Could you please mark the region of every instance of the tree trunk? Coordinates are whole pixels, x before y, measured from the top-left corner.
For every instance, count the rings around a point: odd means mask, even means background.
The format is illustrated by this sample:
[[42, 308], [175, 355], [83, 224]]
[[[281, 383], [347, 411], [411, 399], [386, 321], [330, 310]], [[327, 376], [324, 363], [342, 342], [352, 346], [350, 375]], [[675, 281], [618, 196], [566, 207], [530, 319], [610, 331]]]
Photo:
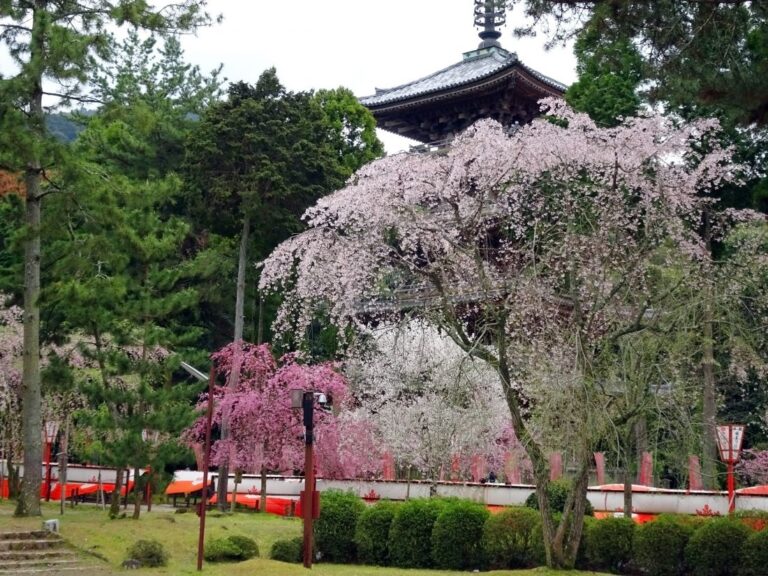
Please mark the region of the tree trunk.
[[[243, 219], [243, 225], [239, 250], [237, 283], [236, 288], [236, 302], [234, 332], [233, 341], [237, 347], [234, 355], [232, 368], [227, 385], [229, 391], [235, 390], [239, 383], [240, 369], [242, 361], [242, 355], [238, 352], [242, 343], [244, 326], [245, 279], [246, 281], [247, 249], [249, 240], [250, 220], [246, 214]], [[227, 492], [229, 467], [226, 461], [219, 466], [219, 476], [220, 480], [217, 493], [217, 507], [222, 511], [227, 511]], [[229, 436], [229, 419], [227, 413], [222, 414], [221, 439], [226, 440]]]
[[120, 501], [123, 476], [123, 467], [117, 467], [116, 474], [115, 486], [111, 496], [109, 514], [110, 518], [118, 518], [120, 511]]
[[625, 459], [623, 474], [623, 480], [624, 484], [623, 493], [623, 516], [626, 518], [631, 518], [632, 514], [632, 474], [630, 469], [629, 462]]
[[134, 485], [134, 508], [132, 518], [137, 521], [140, 517], [140, 514], [142, 498], [142, 493], [140, 490], [140, 484], [139, 480], [140, 468], [137, 466], [135, 466], [134, 477], [135, 478]]
[[267, 509], [267, 471], [266, 467], [262, 466], [261, 470], [260, 489], [260, 502], [259, 511], [266, 513]]
[[[714, 346], [714, 296], [712, 284], [709, 280], [712, 275], [705, 272], [703, 292], [704, 298], [704, 307], [702, 313], [702, 378], [703, 382], [702, 401], [702, 460], [701, 465], [703, 486], [707, 489], [717, 489], [716, 465], [718, 457], [716, 442], [716, 392]], [[703, 235], [707, 253], [711, 255], [712, 251], [711, 238], [711, 216], [709, 211], [705, 211], [703, 217]]]
[[702, 479], [705, 489], [717, 489], [716, 474], [717, 451], [716, 442], [716, 394], [713, 328], [713, 316], [711, 296], [711, 287], [708, 283], [705, 296], [702, 333], [703, 340], [702, 360], [703, 394], [702, 417], [703, 422], [702, 451]]
[[542, 528], [546, 557], [546, 564], [550, 567], [559, 567], [563, 565], [562, 548], [558, 551], [554, 549], [555, 535], [555, 529], [550, 507], [548, 494], [549, 478], [549, 464], [541, 449], [530, 434], [520, 412], [520, 404], [516, 390], [512, 387], [510, 371], [505, 355], [506, 341], [502, 322], [502, 328], [498, 333], [497, 349], [499, 353], [498, 371], [515, 433], [518, 439], [525, 448], [532, 463], [537, 498], [542, 521]]
[[[42, 192], [41, 185], [41, 162], [37, 151], [33, 148], [27, 163], [25, 178], [26, 197], [24, 255], [23, 375], [22, 410], [22, 436], [24, 451], [24, 467], [25, 473], [21, 491], [15, 511], [16, 516], [40, 515], [40, 488], [42, 480], [42, 422], [39, 338], [40, 322], [39, 311], [41, 247], [40, 232]], [[29, 120], [33, 134], [40, 141], [44, 138], [45, 128], [42, 101], [42, 62], [45, 50], [45, 3], [38, 0], [35, 4], [29, 50], [32, 73], [29, 96]]]
[[[632, 510], [632, 496], [633, 472], [632, 468], [633, 458], [632, 442], [633, 436], [637, 440], [636, 428], [631, 421], [627, 423], [627, 430], [625, 434], [625, 444], [623, 452], [623, 479], [624, 487], [623, 492], [624, 496], [623, 501], [623, 514], [625, 518], [631, 518]], [[637, 458], [641, 458], [641, 453], [635, 450], [634, 453]]]

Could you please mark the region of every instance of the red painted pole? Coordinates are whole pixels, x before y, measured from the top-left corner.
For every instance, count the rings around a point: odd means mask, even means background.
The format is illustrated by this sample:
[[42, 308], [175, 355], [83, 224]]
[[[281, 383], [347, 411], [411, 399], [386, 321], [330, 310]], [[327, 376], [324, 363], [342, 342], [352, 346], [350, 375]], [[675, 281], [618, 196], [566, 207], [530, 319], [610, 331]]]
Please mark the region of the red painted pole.
[[732, 514], [735, 510], [735, 493], [734, 470], [734, 459], [735, 459], [732, 434], [733, 434], [733, 427], [729, 424], [728, 431], [728, 446], [727, 477], [727, 485], [729, 504], [729, 514]]
[[51, 443], [46, 438], [45, 447], [46, 475], [46, 502], [50, 502], [51, 490], [51, 477], [52, 475], [50, 457], [51, 459]]
[[209, 375], [208, 400], [207, 411], [206, 430], [203, 459], [203, 484], [201, 498], [200, 518], [197, 561], [197, 570], [202, 571], [203, 562], [205, 523], [208, 493], [208, 473], [211, 442], [211, 434], [213, 410], [213, 404], [215, 373], [214, 367], [212, 364]]
[[314, 486], [315, 488], [313, 454], [313, 443], [307, 443], [305, 447], [305, 498], [303, 504], [304, 534], [303, 545], [304, 545], [303, 556], [303, 563], [305, 568], [312, 568], [313, 531]]
[[735, 509], [735, 491], [734, 468], [734, 464], [731, 460], [727, 464], [727, 485], [729, 504], [729, 514], [734, 513]]

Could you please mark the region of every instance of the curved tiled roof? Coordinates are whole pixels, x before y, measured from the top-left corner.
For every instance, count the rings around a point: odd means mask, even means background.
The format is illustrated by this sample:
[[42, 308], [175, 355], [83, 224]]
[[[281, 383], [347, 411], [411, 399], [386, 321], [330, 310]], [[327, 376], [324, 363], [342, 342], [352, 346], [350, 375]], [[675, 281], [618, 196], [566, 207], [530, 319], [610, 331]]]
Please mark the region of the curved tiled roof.
[[505, 70], [516, 66], [523, 69], [540, 81], [562, 92], [566, 91], [566, 86], [526, 66], [520, 62], [516, 54], [497, 47], [490, 47], [465, 53], [462, 61], [415, 81], [388, 89], [377, 89], [375, 95], [360, 97], [360, 102], [367, 107], [373, 107], [397, 102], [420, 96], [458, 87], [491, 77]]

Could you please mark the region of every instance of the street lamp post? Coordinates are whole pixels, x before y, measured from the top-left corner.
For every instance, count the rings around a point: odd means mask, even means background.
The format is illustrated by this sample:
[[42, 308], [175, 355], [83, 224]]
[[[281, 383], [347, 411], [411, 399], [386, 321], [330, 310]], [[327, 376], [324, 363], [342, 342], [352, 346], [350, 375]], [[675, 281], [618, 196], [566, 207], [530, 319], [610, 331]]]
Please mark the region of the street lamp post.
[[206, 419], [205, 439], [203, 459], [203, 482], [201, 498], [200, 517], [197, 562], [197, 570], [202, 571], [203, 562], [204, 546], [205, 523], [208, 493], [208, 473], [211, 443], [211, 434], [213, 409], [214, 384], [216, 375], [214, 364], [211, 365], [209, 376], [207, 377], [201, 372], [185, 362], [181, 362], [181, 367], [191, 375], [200, 381], [208, 381], [208, 397]]
[[51, 459], [52, 445], [54, 442], [58, 433], [59, 425], [58, 421], [53, 420], [49, 420], [44, 423], [44, 428], [43, 433], [45, 445], [46, 477], [46, 502], [50, 502], [52, 477], [51, 464]]
[[727, 486], [729, 506], [729, 515], [735, 511], [735, 491], [734, 468], [735, 463], [739, 461], [743, 441], [745, 425], [737, 424], [726, 424], [717, 426], [717, 443], [721, 459], [727, 464]]
[[[151, 465], [147, 465], [147, 481], [145, 495], [147, 508], [147, 512], [151, 512], [152, 496], [152, 490], [151, 486], [152, 478], [152, 470]], [[151, 447], [159, 440], [159, 431], [148, 429], [142, 429], [142, 439], [145, 443], [149, 443]]]
[[302, 390], [294, 388], [291, 392], [291, 404], [293, 409], [303, 409], [303, 422], [305, 429], [305, 483], [304, 490], [301, 494], [302, 509], [304, 526], [303, 549], [303, 564], [305, 568], [312, 568], [313, 535], [313, 520], [319, 513], [319, 502], [315, 484], [313, 445], [314, 441], [314, 402], [316, 397], [322, 405], [328, 404], [325, 394]]

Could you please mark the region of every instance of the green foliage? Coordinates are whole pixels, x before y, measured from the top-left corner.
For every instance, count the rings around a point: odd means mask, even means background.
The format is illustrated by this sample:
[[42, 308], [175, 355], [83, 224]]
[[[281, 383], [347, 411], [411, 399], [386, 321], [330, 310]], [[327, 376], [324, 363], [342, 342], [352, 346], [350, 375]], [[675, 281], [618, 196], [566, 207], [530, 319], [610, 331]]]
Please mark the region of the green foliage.
[[320, 518], [315, 522], [315, 540], [318, 551], [322, 554], [323, 561], [342, 563], [352, 562], [356, 559], [355, 534], [358, 519], [366, 506], [359, 497], [352, 492], [346, 492], [331, 490], [322, 493]]
[[[563, 513], [568, 494], [571, 489], [572, 483], [567, 479], [563, 478], [549, 483], [547, 492], [550, 506], [552, 513]], [[539, 506], [536, 492], [533, 492], [525, 501], [526, 506], [535, 510], [539, 510]], [[592, 516], [594, 512], [590, 502], [587, 500], [585, 503], [585, 515]]]
[[585, 526], [586, 556], [591, 566], [598, 570], [608, 570], [615, 573], [622, 573], [632, 559], [632, 547], [635, 524], [631, 518], [617, 517], [608, 517]]
[[446, 503], [436, 499], [413, 499], [404, 503], [397, 508], [390, 531], [389, 540], [390, 563], [395, 566], [407, 568], [423, 568], [432, 566], [431, 547], [431, 541], [432, 531], [436, 520]]
[[566, 93], [566, 100], [575, 109], [587, 113], [598, 125], [608, 127], [617, 125], [619, 118], [632, 116], [636, 114], [640, 101], [636, 91], [642, 78], [642, 57], [637, 49], [627, 37], [606, 34], [604, 29], [588, 25], [580, 33], [574, 48], [578, 61], [577, 65], [578, 81], [571, 85]]
[[240, 549], [241, 553], [241, 558], [244, 560], [259, 556], [259, 549], [255, 540], [249, 537], [241, 535], [231, 535], [227, 537], [230, 542]]
[[127, 559], [137, 560], [141, 563], [142, 567], [157, 567], [166, 566], [170, 555], [166, 552], [162, 543], [155, 540], [147, 540], [143, 539], [135, 542], [127, 551]]
[[741, 561], [742, 549], [745, 542], [752, 531], [740, 521], [728, 518], [715, 518], [707, 521], [691, 536], [685, 550], [686, 563], [691, 572], [699, 576], [736, 576]]
[[338, 150], [341, 158], [341, 163], [349, 174], [353, 173], [366, 163], [384, 154], [384, 146], [378, 139], [375, 132], [376, 124], [374, 117], [358, 100], [350, 90], [345, 88], [338, 88], [333, 90], [319, 90], [315, 95], [315, 99], [322, 110], [329, 128], [329, 137], [334, 150]]
[[228, 538], [215, 538], [207, 542], [205, 546], [204, 555], [205, 560], [212, 562], [238, 561], [242, 559], [241, 557], [242, 551], [237, 545]]
[[[209, 239], [219, 236], [232, 240], [244, 234], [246, 221], [251, 231], [246, 247], [249, 261], [261, 261], [283, 240], [303, 229], [300, 215], [319, 198], [340, 187], [356, 168], [382, 152], [382, 147], [375, 134], [375, 122], [371, 114], [345, 89], [317, 92], [290, 92], [283, 87], [274, 68], [262, 73], [254, 86], [241, 82], [230, 85], [227, 99], [213, 105], [202, 115], [186, 145], [184, 175], [188, 185], [188, 194], [184, 206], [195, 226], [195, 235]], [[218, 285], [208, 296], [209, 306], [202, 308], [208, 322], [221, 324], [221, 319], [231, 317], [234, 283]], [[268, 300], [253, 316], [261, 318], [246, 326], [252, 330], [252, 340], [257, 342], [260, 326], [270, 326], [277, 304]], [[219, 277], [232, 277], [229, 268], [233, 255], [227, 254], [211, 262], [220, 268]], [[260, 302], [260, 296], [253, 293], [245, 296], [246, 301]], [[246, 285], [253, 287], [258, 283], [249, 281]]]
[[[22, 199], [16, 194], [9, 193], [5, 194], [0, 190], [0, 292], [18, 295], [23, 284], [22, 267], [22, 252], [20, 242], [23, 229], [23, 216], [24, 208]], [[0, 172], [0, 189], [3, 184], [3, 174]]]
[[527, 507], [511, 507], [489, 517], [485, 524], [483, 534], [483, 545], [490, 569], [525, 568], [534, 564], [533, 553], [533, 533], [535, 528], [540, 522], [539, 513]]
[[679, 576], [685, 572], [685, 550], [687, 543], [694, 531], [693, 525], [682, 521], [679, 517], [673, 516], [661, 515], [656, 520], [642, 524], [635, 529], [633, 544], [633, 557], [636, 565], [650, 576]]
[[359, 561], [366, 564], [387, 565], [389, 561], [389, 551], [388, 546], [390, 530], [397, 508], [396, 504], [386, 501], [381, 501], [364, 509], [358, 520], [355, 532], [355, 543], [357, 547], [357, 556]]
[[270, 551], [270, 558], [278, 561], [294, 563], [301, 563], [303, 559], [303, 537], [296, 537], [289, 539], [281, 539], [274, 542]]
[[251, 538], [240, 535], [232, 535], [224, 538], [218, 538], [210, 540], [206, 544], [204, 554], [205, 559], [211, 562], [242, 561], [259, 556], [258, 544]]
[[446, 504], [436, 519], [431, 536], [432, 546], [432, 557], [436, 567], [453, 570], [481, 569], [485, 563], [483, 545], [483, 528], [490, 514], [484, 505], [469, 501], [457, 501]]
[[750, 535], [744, 543], [743, 550], [742, 564], [739, 572], [739, 576], [763, 576], [768, 568], [768, 530], [764, 529]]
[[348, 173], [338, 162], [322, 109], [309, 92], [289, 92], [281, 85], [274, 68], [263, 72], [254, 86], [241, 82], [230, 85], [227, 99], [212, 106], [204, 113], [187, 143], [185, 169], [191, 189], [189, 201], [190, 215], [201, 225], [217, 233], [232, 236], [240, 233], [243, 217], [248, 216], [256, 233], [254, 258], [262, 258], [286, 237], [302, 229], [300, 218], [305, 209], [320, 197], [341, 185]]

